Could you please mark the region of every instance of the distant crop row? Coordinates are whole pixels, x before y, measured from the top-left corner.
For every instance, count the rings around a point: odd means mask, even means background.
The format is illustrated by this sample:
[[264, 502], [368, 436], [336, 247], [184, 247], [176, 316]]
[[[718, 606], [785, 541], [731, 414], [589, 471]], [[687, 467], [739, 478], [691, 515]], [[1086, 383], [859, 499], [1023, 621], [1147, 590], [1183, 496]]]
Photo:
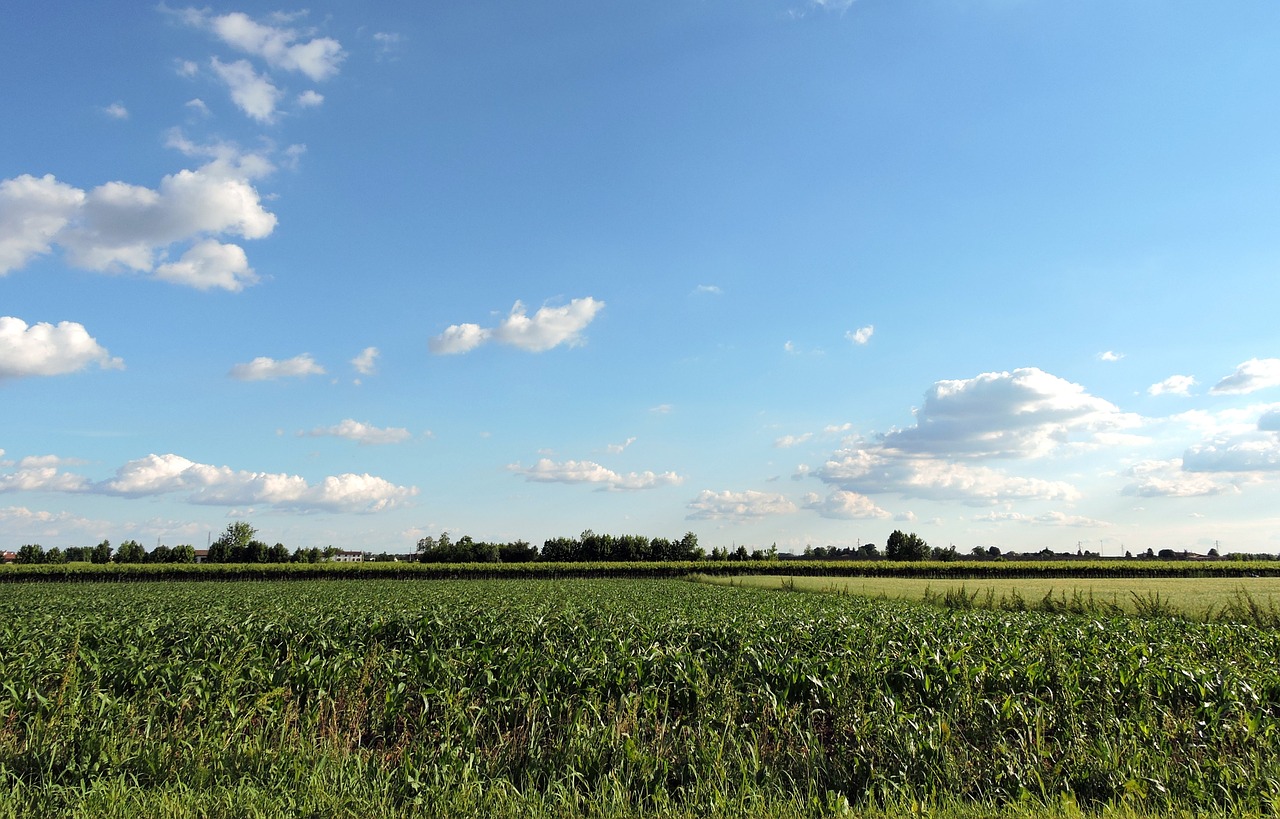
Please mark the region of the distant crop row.
[[80, 794], [115, 783], [129, 792], [252, 784], [275, 793], [300, 793], [320, 775], [340, 805], [344, 793], [378, 793], [386, 809], [426, 814], [468, 788], [503, 800], [554, 800], [573, 816], [587, 804], [711, 814], [732, 806], [804, 805], [874, 804], [908, 797], [999, 805], [1026, 799], [1054, 802], [1064, 794], [1085, 805], [1122, 802], [1149, 811], [1272, 813], [1280, 807], [1280, 635], [1251, 627], [943, 609], [824, 595], [786, 594], [684, 583], [601, 581], [303, 583], [7, 586], [0, 589], [0, 784], [23, 792], [35, 813], [63, 813]]
[[1226, 561], [1204, 562], [1131, 560], [1003, 562], [985, 561], [940, 562], [862, 561], [775, 561], [721, 562], [717, 561], [477, 563], [428, 564], [384, 562], [343, 563], [100, 564], [77, 563], [0, 566], [0, 583], [39, 581], [249, 580], [332, 579], [464, 579], [677, 578], [692, 574], [857, 577], [890, 577], [936, 579], [1070, 578], [1280, 577], [1280, 563], [1273, 561]]

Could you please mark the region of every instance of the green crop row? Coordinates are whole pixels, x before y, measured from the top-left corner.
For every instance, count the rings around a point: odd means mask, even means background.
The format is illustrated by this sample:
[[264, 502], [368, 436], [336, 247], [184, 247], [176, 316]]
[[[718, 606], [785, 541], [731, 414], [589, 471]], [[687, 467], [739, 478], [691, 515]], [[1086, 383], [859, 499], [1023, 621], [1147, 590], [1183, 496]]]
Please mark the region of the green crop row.
[[711, 576], [768, 575], [811, 577], [888, 577], [934, 579], [1068, 578], [1085, 580], [1099, 578], [1177, 578], [1181, 577], [1228, 578], [1280, 576], [1280, 561], [1219, 561], [1209, 562], [1163, 561], [1075, 560], [1071, 561], [962, 561], [958, 562], [846, 561], [715, 561], [420, 564], [404, 562], [326, 563], [158, 564], [102, 564], [80, 563], [0, 566], [0, 583], [40, 581], [255, 580], [334, 579], [476, 579], [675, 578], [697, 573]]
[[377, 794], [379, 811], [430, 816], [469, 793], [579, 816], [600, 803], [636, 813], [756, 814], [782, 804], [793, 815], [830, 815], [842, 806], [960, 802], [994, 807], [1027, 802], [1129, 805], [1140, 810], [1271, 814], [1280, 806], [1280, 634], [1251, 627], [1154, 620], [1085, 618], [1026, 612], [956, 611], [839, 596], [785, 594], [666, 581], [541, 580], [522, 582], [208, 583], [11, 585], [0, 588], [0, 790], [38, 814], [64, 814], [88, 795], [115, 787], [125, 802], [147, 793], [206, 793], [236, 787], [302, 794], [321, 777], [330, 795]]

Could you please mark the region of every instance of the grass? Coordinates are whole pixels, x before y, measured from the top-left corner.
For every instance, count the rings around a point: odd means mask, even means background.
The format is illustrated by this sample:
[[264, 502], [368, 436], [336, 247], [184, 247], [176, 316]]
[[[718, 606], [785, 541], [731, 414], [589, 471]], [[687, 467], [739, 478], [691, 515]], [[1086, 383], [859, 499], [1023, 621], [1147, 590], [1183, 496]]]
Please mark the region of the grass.
[[[960, 608], [1072, 610], [1073, 600], [1078, 613], [1153, 614], [1173, 614], [1191, 619], [1280, 624], [1277, 609], [1280, 605], [1280, 578], [1169, 578], [1027, 579], [963, 580], [896, 578], [755, 576], [729, 577], [699, 576], [704, 582], [755, 588], [854, 595], [861, 597], [936, 602]], [[1042, 605], [1047, 599], [1055, 605]]]

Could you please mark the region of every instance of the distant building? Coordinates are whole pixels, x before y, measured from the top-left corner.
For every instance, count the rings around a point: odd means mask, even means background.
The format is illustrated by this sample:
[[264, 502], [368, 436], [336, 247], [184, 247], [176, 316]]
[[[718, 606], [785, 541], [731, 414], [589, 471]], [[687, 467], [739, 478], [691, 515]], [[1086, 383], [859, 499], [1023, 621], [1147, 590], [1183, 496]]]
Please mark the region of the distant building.
[[12, 551], [4, 551], [0, 553], [0, 562], [7, 564], [16, 562], [17, 553]]
[[364, 553], [360, 551], [342, 550], [337, 550], [332, 557], [332, 561], [337, 562], [363, 562], [364, 558]]
[[205, 548], [206, 549], [194, 549], [194, 563], [203, 563], [207, 562], [208, 558], [209, 549]]

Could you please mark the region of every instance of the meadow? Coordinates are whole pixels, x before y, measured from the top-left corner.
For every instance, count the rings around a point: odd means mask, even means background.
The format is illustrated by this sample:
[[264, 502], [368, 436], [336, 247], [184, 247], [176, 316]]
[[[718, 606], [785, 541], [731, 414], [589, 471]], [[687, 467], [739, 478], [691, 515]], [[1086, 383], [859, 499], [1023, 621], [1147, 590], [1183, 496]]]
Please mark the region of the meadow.
[[943, 609], [898, 601], [713, 586], [676, 580], [559, 580], [30, 583], [0, 585], [0, 816], [597, 816], [1078, 815], [1082, 810], [1119, 816], [1273, 814], [1280, 799], [1280, 634], [1253, 626], [1145, 618]]
[[1280, 624], [1280, 577], [1227, 578], [1223, 577], [1090, 578], [1086, 579], [1033, 577], [981, 579], [874, 577], [796, 577], [765, 575], [725, 576], [699, 575], [704, 582], [778, 590], [827, 593], [934, 603], [954, 608], [982, 608], [994, 610], [1040, 610], [1089, 614], [1147, 615], [1155, 613], [1206, 621], [1220, 620], [1270, 625]]

